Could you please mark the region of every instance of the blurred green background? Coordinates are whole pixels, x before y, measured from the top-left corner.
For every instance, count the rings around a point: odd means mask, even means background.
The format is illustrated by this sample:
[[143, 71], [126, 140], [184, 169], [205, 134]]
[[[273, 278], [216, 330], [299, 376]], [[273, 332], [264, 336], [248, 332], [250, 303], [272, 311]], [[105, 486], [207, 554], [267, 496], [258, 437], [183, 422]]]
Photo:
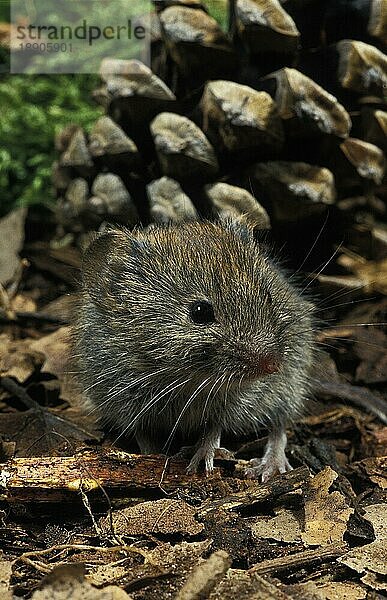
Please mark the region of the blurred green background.
[[[0, 214], [4, 214], [14, 206], [35, 204], [50, 205], [54, 199], [51, 184], [51, 167], [55, 158], [54, 137], [65, 125], [74, 122], [89, 130], [102, 111], [91, 99], [91, 92], [98, 86], [99, 80], [98, 75], [9, 75], [9, 58], [7, 50], [0, 46], [0, 106], [1, 110], [0, 129]], [[224, 29], [227, 25], [227, 0], [205, 0], [204, 3], [213, 17], [217, 19]], [[0, 0], [0, 23], [8, 23], [10, 19], [10, 0]]]

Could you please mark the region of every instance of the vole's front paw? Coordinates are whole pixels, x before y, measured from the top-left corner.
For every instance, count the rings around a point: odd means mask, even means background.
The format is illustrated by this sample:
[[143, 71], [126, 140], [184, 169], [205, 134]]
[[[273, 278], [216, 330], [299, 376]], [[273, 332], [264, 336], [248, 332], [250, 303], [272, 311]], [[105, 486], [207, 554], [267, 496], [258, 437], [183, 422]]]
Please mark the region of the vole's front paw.
[[213, 463], [215, 451], [213, 448], [209, 448], [205, 446], [198, 447], [196, 446], [183, 446], [180, 450], [174, 457], [175, 458], [191, 459], [186, 471], [189, 474], [194, 474], [199, 471], [200, 463], [204, 461], [206, 473], [210, 473], [213, 469]]
[[185, 446], [181, 447], [179, 451], [177, 453], [173, 455], [173, 458], [187, 460], [192, 458], [195, 453], [196, 447], [196, 446], [191, 445], [193, 446]]
[[271, 455], [258, 459], [254, 459], [250, 460], [250, 467], [245, 470], [246, 477], [253, 479], [261, 479], [262, 482], [265, 482], [274, 476], [280, 474], [291, 471], [293, 469], [286, 457], [285, 454], [278, 456]]
[[204, 446], [200, 446], [192, 458], [187, 469], [187, 473], [192, 474], [197, 472], [202, 461], [204, 462], [205, 470], [206, 474], [210, 474], [213, 470], [214, 466], [214, 458], [220, 459], [227, 460], [234, 458], [234, 454], [225, 448], [211, 448]]
[[199, 468], [201, 462], [204, 461], [205, 470], [206, 474], [212, 473], [214, 466], [214, 462], [215, 448], [209, 448], [205, 446], [200, 446], [192, 458], [187, 468], [187, 474], [194, 474], [198, 472]]

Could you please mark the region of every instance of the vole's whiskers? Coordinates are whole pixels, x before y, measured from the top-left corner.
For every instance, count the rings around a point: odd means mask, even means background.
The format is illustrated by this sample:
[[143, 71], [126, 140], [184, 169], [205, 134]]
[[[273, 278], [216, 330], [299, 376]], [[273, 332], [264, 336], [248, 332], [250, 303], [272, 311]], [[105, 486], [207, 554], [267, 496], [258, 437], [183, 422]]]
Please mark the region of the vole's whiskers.
[[329, 258], [322, 266], [317, 273], [301, 291], [302, 292], [299, 293], [304, 294], [305, 292], [312, 284], [333, 259], [336, 256], [343, 244], [343, 242], [342, 241]]
[[203, 409], [200, 424], [201, 426], [205, 421], [205, 416], [208, 404], [209, 404], [210, 398], [210, 397], [218, 383], [219, 384], [218, 389], [213, 395], [214, 398], [217, 392], [220, 388], [223, 382], [225, 375], [226, 374], [222, 374], [222, 375], [216, 378], [214, 383], [210, 389], [207, 395], [207, 396]]
[[[96, 406], [87, 413], [87, 416], [89, 416], [93, 413], [98, 410], [98, 411], [106, 404], [116, 397], [126, 393], [141, 383], [156, 376], [169, 369], [165, 368], [157, 370], [144, 376], [138, 377], [129, 381], [130, 382], [125, 381], [123, 386], [123, 381], [120, 381], [116, 384], [110, 388], [109, 393], [104, 401], [97, 406]], [[101, 385], [105, 384], [109, 381], [109, 377], [105, 378], [95, 384]], [[108, 373], [109, 375], [113, 373], [116, 377], [120, 374], [116, 370]], [[86, 392], [91, 389], [95, 385], [92, 385], [84, 391]], [[105, 371], [104, 375], [108, 374]], [[110, 392], [114, 391], [114, 393]]]
[[[116, 380], [118, 373], [117, 367], [111, 367], [113, 368], [104, 371], [97, 377], [95, 382], [83, 390], [85, 394], [97, 385], [100, 385], [109, 381], [109, 376], [114, 374]], [[165, 367], [144, 375], [142, 375], [137, 378], [131, 379], [131, 384], [134, 388], [138, 384], [163, 372], [169, 369]], [[111, 391], [118, 388], [121, 382], [119, 382], [109, 389]]]
[[304, 265], [311, 254], [322, 234], [325, 228], [329, 218], [329, 211], [328, 209], [326, 217], [323, 224], [320, 229], [320, 230], [315, 239], [314, 242], [305, 257], [300, 265], [297, 269], [291, 276], [289, 279], [289, 281], [298, 273], [299, 273]]
[[[323, 303], [332, 300], [336, 300], [344, 296], [360, 290], [367, 287], [371, 286], [379, 281], [375, 279], [354, 287], [348, 290], [346, 289], [340, 289], [333, 292], [316, 305], [320, 306], [318, 307], [325, 308]], [[367, 298], [363, 301], [369, 301], [375, 298]], [[332, 308], [328, 306], [327, 308]]]
[[156, 396], [152, 397], [150, 401], [143, 407], [129, 423], [120, 434], [114, 441], [113, 444], [117, 443], [118, 440], [128, 432], [133, 426], [136, 423], [160, 401], [166, 394], [171, 393], [176, 389], [181, 387], [190, 381], [191, 378], [188, 378], [176, 384], [176, 380], [167, 386], [160, 392]]
[[[173, 394], [167, 400], [163, 407], [159, 410], [158, 414], [160, 414], [164, 411], [167, 410], [174, 398]], [[191, 383], [196, 379], [198, 375], [203, 372], [207, 372], [207, 370], [198, 368], [195, 371], [192, 375], [189, 381]], [[182, 368], [179, 370], [183, 370], [187, 371], [191, 370], [187, 367]]]
[[200, 383], [188, 399], [184, 405], [168, 438], [165, 444], [163, 449], [166, 449], [166, 453], [168, 453], [178, 426], [182, 418], [189, 407], [200, 393], [201, 391], [211, 379], [213, 376], [209, 376]]
[[353, 304], [357, 304], [371, 301], [376, 299], [376, 297], [370, 297], [372, 298], [367, 298], [356, 300], [351, 300], [347, 302], [342, 303], [331, 306], [325, 306], [325, 308], [322, 304], [316, 303], [315, 302], [315, 306], [319, 308], [323, 308], [325, 310], [332, 310], [343, 306], [347, 306]]
[[225, 408], [227, 406], [227, 402], [229, 390], [231, 383], [232, 380], [235, 374], [235, 373], [233, 370], [228, 377], [225, 389], [224, 400], [224, 404]]
[[241, 391], [241, 388], [243, 379], [245, 375], [245, 374], [242, 370], [242, 373], [238, 383], [238, 392], [240, 395]]
[[100, 385], [109, 381], [109, 376], [113, 375], [117, 376], [117, 368], [115, 367], [110, 368], [112, 369], [102, 371], [96, 378], [94, 382], [86, 388], [83, 389], [83, 393], [85, 393], [85, 394], [98, 385]]
[[[377, 344], [360, 339], [345, 337], [347, 336], [328, 336], [330, 337], [323, 341], [317, 340], [318, 345], [319, 344], [323, 344], [328, 345], [326, 341], [332, 340], [336, 340], [344, 342], [347, 341], [352, 343], [356, 343], [360, 345], [364, 345], [368, 346], [372, 348], [376, 348], [382, 350], [386, 350], [386, 346], [384, 346], [381, 344]], [[337, 346], [330, 346], [333, 348], [337, 349]]]
[[347, 327], [370, 327], [387, 326], [387, 322], [372, 322], [368, 323], [353, 323], [347, 324], [349, 323], [334, 325], [329, 325], [328, 329], [340, 328]]

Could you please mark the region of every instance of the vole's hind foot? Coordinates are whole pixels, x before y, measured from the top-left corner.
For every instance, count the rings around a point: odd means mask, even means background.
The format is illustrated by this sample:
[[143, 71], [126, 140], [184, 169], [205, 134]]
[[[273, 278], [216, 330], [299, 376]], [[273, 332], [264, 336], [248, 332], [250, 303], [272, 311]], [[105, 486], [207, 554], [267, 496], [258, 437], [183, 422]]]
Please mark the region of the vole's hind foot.
[[234, 452], [227, 449], [227, 448], [222, 447], [215, 449], [215, 459], [222, 460], [235, 460], [235, 456]]
[[245, 470], [246, 477], [252, 479], [261, 479], [262, 482], [265, 482], [275, 475], [291, 471], [293, 468], [290, 464], [285, 455], [280, 459], [273, 457], [266, 459], [264, 457], [260, 459], [252, 459], [250, 462], [250, 467]]
[[275, 475], [285, 473], [291, 471], [292, 467], [289, 462], [285, 454], [285, 450], [287, 441], [286, 434], [284, 430], [274, 432], [270, 433], [263, 457], [259, 459], [254, 459], [250, 460], [250, 467], [245, 470], [246, 477], [253, 479], [260, 479], [263, 483]]

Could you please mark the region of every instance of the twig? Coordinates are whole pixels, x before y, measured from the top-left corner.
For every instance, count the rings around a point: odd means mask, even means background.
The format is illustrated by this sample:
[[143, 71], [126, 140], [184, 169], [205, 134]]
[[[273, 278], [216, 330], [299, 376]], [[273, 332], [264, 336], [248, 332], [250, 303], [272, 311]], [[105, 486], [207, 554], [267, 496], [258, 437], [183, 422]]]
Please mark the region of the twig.
[[204, 503], [198, 512], [199, 518], [202, 518], [208, 513], [221, 508], [228, 510], [232, 510], [250, 506], [254, 504], [263, 502], [286, 494], [302, 487], [309, 481], [311, 476], [307, 467], [301, 467], [288, 473], [282, 474], [264, 483], [259, 484], [245, 491], [239, 492], [234, 495], [222, 498], [218, 500], [210, 500]]
[[[76, 501], [82, 487], [96, 494], [99, 489], [104, 488], [104, 495], [108, 494], [110, 498], [123, 492], [128, 496], [135, 495], [148, 497], [149, 490], [160, 490], [159, 482], [164, 465], [164, 456], [130, 454], [119, 449], [101, 448], [97, 450], [84, 450], [72, 456], [35, 457], [31, 458], [15, 457], [0, 466], [0, 484], [4, 498], [10, 502], [33, 501], [35, 505], [42, 502], [61, 502], [72, 499]], [[210, 494], [219, 479], [219, 470], [211, 477], [200, 475], [186, 475], [186, 461], [171, 458], [162, 486], [169, 492], [186, 486], [198, 485]], [[255, 488], [255, 484], [246, 482], [246, 486], [251, 486]], [[230, 474], [220, 468], [225, 477]]]
[[[44, 556], [56, 551], [72, 550], [79, 551], [88, 551], [103, 552], [103, 553], [119, 551], [133, 553], [141, 555], [147, 561], [152, 562], [149, 556], [149, 553], [142, 549], [134, 546], [126, 546], [128, 545], [105, 547], [88, 545], [66, 544], [60, 544], [41, 550], [25, 552], [15, 559], [15, 563], [20, 561], [35, 567], [38, 565], [42, 568], [46, 568], [46, 565], [39, 561], [33, 561], [32, 558], [37, 557]], [[52, 570], [49, 568], [48, 572]]]
[[5, 314], [0, 314], [0, 322], [8, 324], [16, 324], [20, 325], [25, 321], [32, 321], [38, 324], [40, 323], [44, 324], [61, 325], [69, 325], [69, 320], [58, 317], [39, 312], [31, 312], [27, 311], [23, 312], [19, 311], [15, 312], [12, 312], [12, 316], [7, 313], [7, 311], [4, 311]]
[[268, 574], [288, 570], [292, 570], [312, 564], [325, 562], [343, 555], [348, 549], [346, 544], [341, 543], [337, 544], [330, 544], [326, 547], [303, 551], [295, 554], [262, 561], [249, 569], [249, 573]]
[[30, 396], [22, 386], [17, 383], [12, 378], [6, 377], [0, 377], [0, 384], [5, 390], [18, 398], [23, 403], [25, 407], [41, 412], [44, 412], [41, 406], [34, 400]]

